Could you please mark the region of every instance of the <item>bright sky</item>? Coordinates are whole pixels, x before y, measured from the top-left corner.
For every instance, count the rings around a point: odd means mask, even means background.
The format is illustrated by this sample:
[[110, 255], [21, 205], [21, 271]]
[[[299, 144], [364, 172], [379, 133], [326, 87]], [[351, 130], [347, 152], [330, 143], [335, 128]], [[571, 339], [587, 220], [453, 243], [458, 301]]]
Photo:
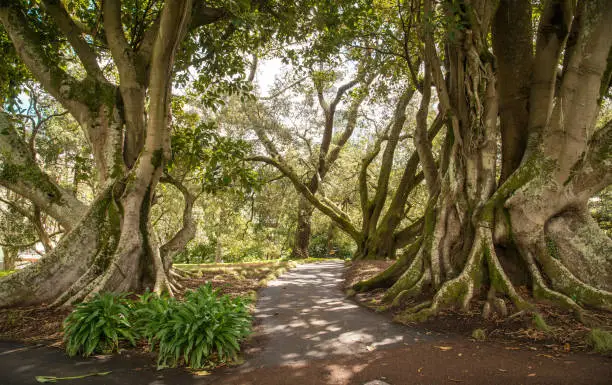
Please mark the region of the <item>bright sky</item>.
[[259, 63], [256, 75], [256, 83], [258, 84], [260, 91], [260, 96], [264, 97], [268, 95], [270, 90], [274, 83], [276, 77], [280, 72], [283, 65], [280, 58], [269, 59], [261, 60]]

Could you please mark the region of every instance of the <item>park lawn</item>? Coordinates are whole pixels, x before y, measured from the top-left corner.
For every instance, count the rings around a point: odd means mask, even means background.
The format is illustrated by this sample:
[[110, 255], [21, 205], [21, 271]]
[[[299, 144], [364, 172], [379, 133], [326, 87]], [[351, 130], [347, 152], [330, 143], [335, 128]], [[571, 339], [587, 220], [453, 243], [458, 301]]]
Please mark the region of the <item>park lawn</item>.
[[[232, 296], [245, 296], [255, 299], [257, 290], [281, 274], [297, 265], [295, 261], [279, 260], [242, 263], [188, 264], [176, 264], [175, 268], [188, 272], [189, 276], [182, 284], [185, 289], [194, 289], [208, 282], [225, 294]], [[0, 339], [7, 340], [42, 343], [54, 346], [62, 346], [62, 322], [72, 309], [47, 309], [42, 306], [36, 307], [27, 307], [0, 309]], [[312, 260], [300, 261], [301, 262], [313, 262]], [[179, 293], [178, 298], [183, 297]]]

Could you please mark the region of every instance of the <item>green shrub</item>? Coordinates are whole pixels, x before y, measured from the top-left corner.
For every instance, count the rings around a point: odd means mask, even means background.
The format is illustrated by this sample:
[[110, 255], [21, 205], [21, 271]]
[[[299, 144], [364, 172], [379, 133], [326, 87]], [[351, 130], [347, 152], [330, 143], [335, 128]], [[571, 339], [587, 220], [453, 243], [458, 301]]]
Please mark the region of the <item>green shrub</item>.
[[0, 271], [0, 278], [6, 276], [7, 276], [14, 273], [16, 271], [14, 270], [7, 270], [3, 271]]
[[248, 310], [248, 300], [241, 298], [232, 299], [225, 295], [221, 296], [209, 283], [192, 292], [188, 292], [184, 302], [171, 302], [168, 309], [164, 313], [164, 322], [155, 323], [149, 330], [155, 333], [150, 337], [153, 343], [158, 345], [158, 367], [175, 366], [182, 360], [189, 366], [193, 368], [200, 368], [211, 356], [216, 354], [217, 359], [224, 360], [235, 357], [240, 348], [238, 343], [250, 333], [251, 323], [251, 316]]
[[64, 321], [64, 339], [68, 355], [73, 356], [79, 353], [86, 357], [95, 352], [109, 352], [118, 351], [119, 341], [129, 341], [133, 346], [137, 337], [130, 322], [130, 301], [126, 298], [126, 294], [119, 294], [105, 293], [96, 295], [89, 301], [80, 303], [76, 308]]
[[[354, 252], [352, 243], [339, 235], [333, 238], [331, 244], [328, 245], [328, 232], [319, 232], [312, 235], [309, 244], [309, 255], [314, 258], [331, 258], [329, 257], [344, 259], [350, 259]], [[327, 249], [329, 245], [330, 250]]]
[[168, 320], [170, 313], [174, 311], [177, 306], [177, 302], [174, 298], [166, 296], [160, 296], [155, 293], [147, 292], [139, 296], [139, 300], [134, 302], [133, 307], [132, 322], [135, 331], [138, 335], [147, 339], [152, 348], [154, 344], [153, 340], [156, 333]]

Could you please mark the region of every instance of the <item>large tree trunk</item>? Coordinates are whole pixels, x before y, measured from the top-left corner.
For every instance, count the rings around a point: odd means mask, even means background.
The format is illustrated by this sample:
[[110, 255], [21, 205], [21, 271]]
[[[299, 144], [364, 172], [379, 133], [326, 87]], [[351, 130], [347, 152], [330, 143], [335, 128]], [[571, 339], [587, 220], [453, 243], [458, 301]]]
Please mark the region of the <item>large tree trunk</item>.
[[[101, 191], [85, 215], [71, 219], [75, 222], [70, 232], [62, 238], [56, 248], [38, 263], [0, 280], [0, 307], [15, 305], [43, 303], [54, 305], [68, 305], [101, 291], [137, 291], [147, 288], [157, 292], [174, 289], [169, 274], [170, 263], [162, 260], [172, 255], [174, 247], [169, 247], [162, 253], [149, 219], [153, 195], [170, 150], [169, 125], [170, 93], [174, 56], [186, 28], [192, 4], [187, 0], [167, 3], [161, 14], [156, 38], [151, 53], [148, 88], [149, 105], [146, 124], [147, 134], [132, 168], [134, 145], [120, 141], [122, 128], [116, 108], [101, 107], [99, 115], [85, 119], [81, 116], [76, 117], [83, 126], [94, 120], [98, 123], [88, 129], [89, 139], [92, 143], [97, 167], [101, 176]], [[119, 69], [121, 84], [128, 83], [121, 89], [126, 109], [126, 131], [145, 127], [144, 120], [135, 124], [133, 119], [145, 119], [138, 105], [144, 105], [144, 93], [138, 93], [129, 88], [134, 74], [130, 73], [124, 50], [119, 50], [115, 58]], [[120, 46], [124, 37], [121, 29], [119, 2], [109, 0], [105, 5], [105, 26], [109, 41], [116, 37]], [[63, 191], [58, 190], [52, 203], [60, 208], [71, 202], [62, 198]], [[8, 18], [2, 22], [10, 23], [12, 19]], [[131, 135], [137, 141], [139, 135]]]
[[18, 253], [15, 249], [8, 247], [2, 247], [3, 257], [3, 270], [8, 271], [15, 270]]
[[[612, 310], [610, 241], [589, 217], [586, 208], [587, 199], [612, 182], [611, 162], [609, 152], [612, 141], [612, 121], [593, 133], [603, 85], [608, 86], [609, 78], [603, 79], [612, 42], [612, 10], [603, 2], [587, 6], [591, 2], [580, 2], [575, 13], [569, 3], [550, 2], [542, 14], [534, 64], [529, 106], [529, 145], [518, 165], [497, 188], [496, 176], [498, 102], [508, 96], [499, 97], [498, 86], [504, 87], [504, 76], [495, 73], [492, 57], [487, 57], [487, 37], [493, 12], [490, 4], [470, 9], [476, 15], [463, 15], [465, 26], [479, 20], [457, 36], [461, 44], [448, 45], [446, 55], [451, 76], [444, 80], [431, 33], [425, 33], [426, 68], [425, 85], [430, 76], [438, 91], [441, 109], [449, 113], [447, 136], [454, 141], [447, 161], [441, 159], [441, 181], [430, 168], [424, 175], [431, 195], [421, 237], [386, 271], [353, 287], [359, 292], [379, 287], [388, 288], [383, 298], [383, 307], [411, 304], [395, 318], [401, 322], [426, 319], [446, 307], [469, 308], [472, 298], [482, 295], [486, 300], [483, 310], [485, 317], [495, 311], [506, 315], [506, 298], [519, 310], [535, 311], [533, 305], [518, 294], [509, 276], [506, 264], [526, 266], [533, 297], [555, 303], [581, 315], [584, 306]], [[512, 246], [520, 251], [502, 264], [497, 252], [501, 246]], [[521, 145], [513, 138], [513, 143], [506, 152], [506, 159], [515, 159]], [[564, 67], [560, 82], [557, 87], [557, 68], [565, 46]], [[432, 156], [417, 140], [417, 149], [421, 158]], [[432, 1], [426, 1], [424, 13], [432, 12]], [[517, 125], [502, 114], [502, 124]], [[522, 111], [522, 104], [501, 106]], [[510, 19], [497, 17], [496, 22], [513, 23]], [[417, 118], [417, 132], [424, 129]], [[507, 235], [494, 237], [494, 230]], [[504, 240], [501, 245], [495, 244], [495, 239]], [[425, 302], [414, 302], [425, 297]], [[512, 168], [509, 160], [506, 170]]]
[[311, 233], [311, 223], [313, 211], [313, 207], [307, 199], [300, 196], [298, 206], [297, 221], [297, 225], [294, 238], [294, 244], [292, 252], [292, 258], [302, 259], [304, 258], [308, 258], [309, 254], [309, 248]]

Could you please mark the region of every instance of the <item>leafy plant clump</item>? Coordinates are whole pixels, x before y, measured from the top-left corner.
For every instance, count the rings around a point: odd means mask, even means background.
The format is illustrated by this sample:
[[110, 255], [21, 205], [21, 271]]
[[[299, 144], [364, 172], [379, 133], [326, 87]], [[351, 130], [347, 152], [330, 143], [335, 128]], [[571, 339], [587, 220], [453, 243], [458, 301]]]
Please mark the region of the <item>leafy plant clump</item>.
[[177, 302], [166, 311], [164, 322], [158, 324], [150, 330], [156, 330], [154, 334], [149, 336], [154, 344], [158, 346], [158, 367], [177, 366], [182, 360], [187, 365], [193, 368], [201, 368], [207, 359], [215, 354], [217, 360], [222, 361], [235, 358], [240, 348], [239, 344], [242, 339], [249, 335], [251, 328], [251, 317], [248, 307], [249, 300], [239, 297], [233, 299], [226, 295], [221, 296], [209, 283], [194, 291], [188, 292], [184, 302]]
[[75, 309], [64, 321], [64, 339], [68, 356], [74, 356], [80, 353], [86, 358], [95, 352], [110, 353], [118, 350], [120, 341], [128, 341], [134, 346], [137, 336], [130, 322], [130, 301], [126, 298], [127, 294], [102, 293], [104, 294], [97, 294], [89, 301], [81, 303]]
[[236, 358], [242, 340], [250, 334], [252, 320], [248, 307], [250, 300], [242, 297], [232, 298], [226, 295], [222, 296], [208, 283], [195, 291], [187, 292], [184, 302], [173, 298], [148, 292], [140, 296], [134, 301], [129, 300], [126, 294], [97, 294], [91, 301], [80, 303], [64, 322], [66, 349], [70, 356], [81, 354], [86, 357], [95, 352], [111, 353], [118, 350], [120, 341], [129, 341], [133, 346], [138, 339], [146, 339], [152, 351], [158, 350], [158, 367], [173, 367], [183, 363], [193, 368], [200, 368], [212, 361], [225, 361]]

